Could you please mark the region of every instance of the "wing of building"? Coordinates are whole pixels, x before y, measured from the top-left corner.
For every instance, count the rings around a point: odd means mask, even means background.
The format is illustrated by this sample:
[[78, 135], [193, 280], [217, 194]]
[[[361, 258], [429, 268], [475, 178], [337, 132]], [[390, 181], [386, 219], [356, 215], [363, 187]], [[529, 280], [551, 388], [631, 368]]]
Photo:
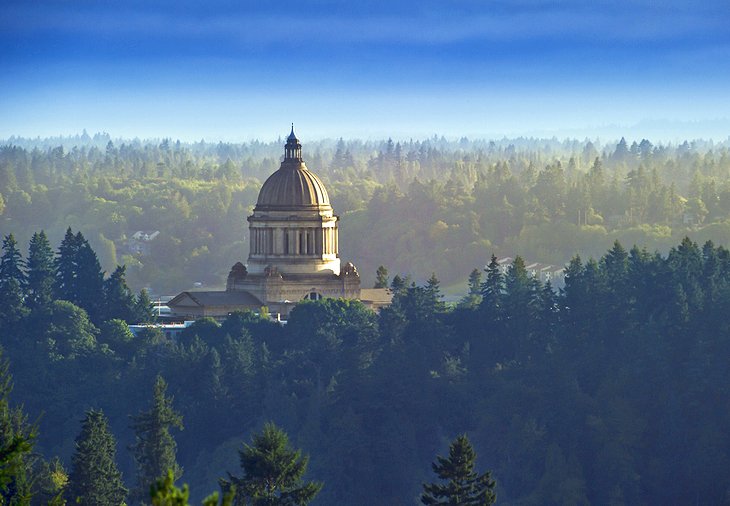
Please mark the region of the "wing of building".
[[359, 273], [352, 263], [340, 264], [338, 234], [339, 219], [332, 208], [326, 188], [319, 178], [307, 168], [302, 158], [302, 147], [292, 129], [285, 146], [284, 159], [279, 169], [266, 180], [261, 189], [252, 215], [248, 217], [250, 250], [247, 265], [236, 263], [229, 273], [225, 291], [183, 292], [167, 303], [175, 316], [186, 317], [210, 316], [222, 319], [236, 309], [252, 309], [256, 311], [266, 305], [270, 313], [285, 316], [295, 304], [303, 299], [339, 298], [358, 299], [371, 308], [378, 309], [390, 303], [392, 295], [388, 289], [373, 289], [361, 290]]

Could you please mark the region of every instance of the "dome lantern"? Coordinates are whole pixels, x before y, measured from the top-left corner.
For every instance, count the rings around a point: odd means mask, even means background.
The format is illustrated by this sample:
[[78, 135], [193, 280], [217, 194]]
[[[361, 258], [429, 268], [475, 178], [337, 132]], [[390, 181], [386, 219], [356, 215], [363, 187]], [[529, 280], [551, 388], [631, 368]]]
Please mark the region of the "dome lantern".
[[287, 142], [285, 146], [285, 161], [294, 161], [301, 162], [302, 158], [301, 149], [302, 147], [294, 132], [294, 126], [292, 122], [292, 127], [291, 132], [287, 139]]

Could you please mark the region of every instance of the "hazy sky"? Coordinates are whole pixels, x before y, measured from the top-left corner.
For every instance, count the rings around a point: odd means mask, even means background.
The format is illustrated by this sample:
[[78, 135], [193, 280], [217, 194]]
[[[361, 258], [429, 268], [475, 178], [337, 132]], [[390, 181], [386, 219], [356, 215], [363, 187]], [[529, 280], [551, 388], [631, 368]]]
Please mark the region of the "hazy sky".
[[451, 136], [495, 136], [524, 134], [591, 135], [622, 130], [657, 135], [713, 136], [724, 140], [730, 133], [730, 5], [727, 0], [690, 1], [628, 1], [452, 0], [335, 2], [329, 1], [246, 1], [200, 2], [4, 0], [0, 15], [0, 137], [48, 135], [106, 131], [115, 136], [239, 140], [277, 138], [293, 120], [302, 138], [331, 137], [425, 136], [436, 133]]

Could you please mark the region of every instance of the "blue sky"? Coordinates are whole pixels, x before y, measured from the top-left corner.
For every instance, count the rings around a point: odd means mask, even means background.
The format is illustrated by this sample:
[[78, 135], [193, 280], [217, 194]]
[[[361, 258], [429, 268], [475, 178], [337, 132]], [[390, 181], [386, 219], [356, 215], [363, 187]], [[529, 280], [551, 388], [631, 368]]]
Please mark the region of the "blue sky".
[[730, 133], [730, 5], [726, 0], [701, 2], [647, 1], [436, 0], [388, 2], [279, 1], [167, 2], [123, 1], [5, 1], [0, 16], [0, 139], [13, 135], [35, 136], [106, 131], [114, 136], [222, 140], [275, 139], [294, 121], [302, 137], [456, 136], [567, 135], [580, 137], [628, 132], [635, 136], [727, 138]]

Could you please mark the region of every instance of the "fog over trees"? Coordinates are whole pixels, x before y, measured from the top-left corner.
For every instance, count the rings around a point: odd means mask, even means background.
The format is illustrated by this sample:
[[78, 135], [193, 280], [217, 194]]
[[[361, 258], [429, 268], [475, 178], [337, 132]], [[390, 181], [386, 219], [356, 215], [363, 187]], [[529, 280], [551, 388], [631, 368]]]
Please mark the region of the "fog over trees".
[[[721, 245], [730, 243], [730, 158], [728, 142], [692, 141], [668, 144], [643, 139], [609, 142], [547, 139], [455, 140], [434, 137], [420, 140], [342, 140], [304, 141], [304, 157], [308, 167], [323, 179], [342, 221], [340, 245], [343, 258], [355, 261], [366, 284], [373, 285], [377, 266], [386, 263], [391, 273], [409, 274], [422, 281], [435, 271], [447, 288], [464, 281], [473, 268], [482, 268], [491, 253], [562, 266], [575, 254], [598, 257], [616, 240], [666, 252], [686, 235], [700, 242], [710, 239]], [[126, 265], [128, 281], [135, 291], [147, 286], [156, 294], [172, 294], [201, 282], [208, 286], [221, 286], [231, 265], [248, 257], [247, 218], [263, 181], [278, 168], [283, 141], [239, 143], [182, 143], [169, 139], [154, 141], [111, 139], [107, 134], [85, 135], [47, 139], [7, 139], [0, 151], [0, 234], [13, 233], [24, 248], [33, 231], [44, 230], [53, 243], [60, 240], [68, 227], [81, 231], [97, 252], [102, 267], [110, 273], [118, 263]], [[140, 246], [131, 238], [136, 231], [160, 231], [158, 236]]]

